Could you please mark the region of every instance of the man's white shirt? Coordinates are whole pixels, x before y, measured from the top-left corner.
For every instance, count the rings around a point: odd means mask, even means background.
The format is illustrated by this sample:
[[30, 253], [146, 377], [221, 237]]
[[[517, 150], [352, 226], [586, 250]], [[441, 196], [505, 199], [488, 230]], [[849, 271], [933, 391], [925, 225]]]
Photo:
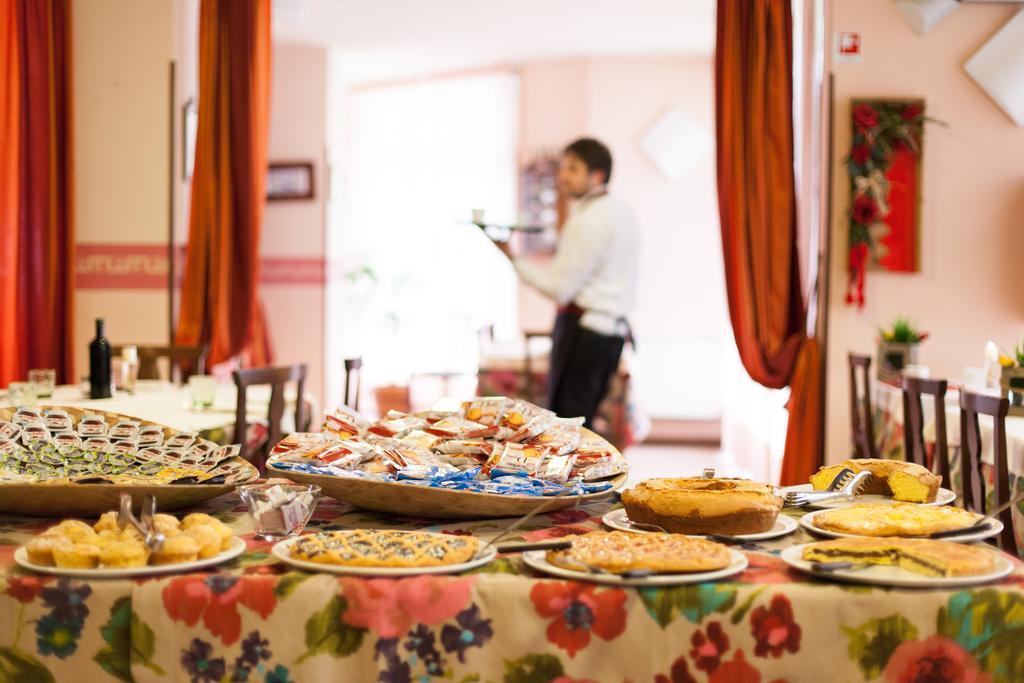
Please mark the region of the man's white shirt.
[[512, 263], [522, 280], [562, 306], [574, 303], [585, 311], [580, 323], [582, 327], [604, 335], [624, 336], [627, 329], [624, 320], [636, 305], [639, 246], [639, 228], [634, 214], [629, 206], [599, 188], [577, 202], [564, 226], [557, 249], [552, 261], [546, 264], [532, 263], [516, 258]]

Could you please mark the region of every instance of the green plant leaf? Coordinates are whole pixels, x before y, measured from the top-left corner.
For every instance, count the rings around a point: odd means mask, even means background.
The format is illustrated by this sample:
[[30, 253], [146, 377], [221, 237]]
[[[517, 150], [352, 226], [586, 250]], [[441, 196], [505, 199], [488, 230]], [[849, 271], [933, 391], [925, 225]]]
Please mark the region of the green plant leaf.
[[694, 624], [699, 624], [706, 616], [716, 612], [727, 612], [735, 606], [737, 595], [735, 586], [728, 584], [696, 584], [664, 588], [640, 588], [639, 593], [642, 601], [651, 617], [664, 629], [675, 620], [678, 613]]
[[287, 597], [302, 583], [313, 575], [302, 572], [289, 572], [281, 577], [274, 589], [274, 594], [279, 600]]
[[505, 660], [505, 666], [504, 683], [548, 683], [564, 675], [564, 669], [560, 660], [555, 656], [548, 654], [531, 654], [513, 661]]
[[366, 630], [345, 624], [342, 620], [342, 616], [347, 608], [347, 601], [343, 598], [335, 595], [322, 610], [314, 614], [305, 624], [305, 643], [309, 650], [296, 661], [299, 663], [316, 654], [328, 654], [337, 658], [350, 656], [360, 648], [363, 642]]
[[0, 683], [52, 683], [56, 680], [44, 665], [33, 657], [14, 648], [0, 647]]
[[850, 658], [856, 662], [866, 679], [873, 679], [881, 674], [892, 654], [902, 642], [917, 639], [917, 630], [911, 622], [901, 615], [894, 615], [881, 619], [871, 619], [857, 628], [842, 626], [843, 630], [849, 642], [848, 651]]
[[101, 636], [106, 645], [97, 652], [93, 659], [109, 674], [120, 680], [131, 681], [130, 660], [132, 616], [130, 597], [124, 597], [117, 600], [111, 608], [109, 620], [100, 628]]
[[131, 615], [131, 663], [140, 663], [161, 676], [165, 675], [164, 670], [152, 661], [155, 651], [155, 635], [151, 627], [147, 624], [133, 611]]
[[1019, 681], [1024, 667], [1024, 597], [1018, 593], [1003, 592], [992, 589], [984, 589], [977, 591], [962, 591], [951, 596], [946, 606], [940, 609], [937, 619], [937, 632], [954, 640], [976, 657], [981, 668], [992, 675], [994, 681], [1009, 683]]

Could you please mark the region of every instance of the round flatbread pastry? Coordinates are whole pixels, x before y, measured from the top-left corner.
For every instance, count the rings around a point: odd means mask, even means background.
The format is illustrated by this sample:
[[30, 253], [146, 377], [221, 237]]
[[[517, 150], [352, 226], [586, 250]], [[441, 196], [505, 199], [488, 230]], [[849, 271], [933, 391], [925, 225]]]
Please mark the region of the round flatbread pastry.
[[607, 572], [618, 574], [635, 570], [648, 570], [658, 573], [678, 573], [712, 571], [727, 567], [733, 561], [727, 548], [719, 543], [678, 534], [662, 533], [639, 534], [619, 531], [606, 532], [598, 531], [574, 537], [570, 549], [547, 552], [547, 562], [566, 569], [587, 571], [594, 568]]
[[345, 566], [393, 568], [406, 567], [427, 567], [460, 564], [470, 561], [478, 551], [479, 541], [473, 537], [409, 531], [360, 529], [354, 530], [323, 532], [304, 536], [291, 545], [291, 557], [315, 563]]
[[923, 506], [911, 503], [895, 503], [891, 504], [856, 504], [848, 507], [815, 513], [813, 526], [823, 530], [852, 535], [880, 537], [896, 536], [905, 537], [926, 536], [937, 532], [961, 529], [972, 526], [981, 516], [972, 512], [951, 506]]

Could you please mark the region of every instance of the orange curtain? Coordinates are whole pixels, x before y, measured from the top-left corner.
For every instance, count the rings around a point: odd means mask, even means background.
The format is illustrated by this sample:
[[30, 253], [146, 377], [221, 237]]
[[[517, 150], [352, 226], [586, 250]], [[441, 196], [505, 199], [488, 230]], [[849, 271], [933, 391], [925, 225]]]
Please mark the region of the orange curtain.
[[0, 330], [0, 385], [25, 378], [30, 367], [56, 368], [59, 381], [74, 381], [72, 337], [74, 250], [71, 139], [70, 11], [69, 0], [0, 0]]
[[201, 0], [199, 30], [199, 104], [195, 162], [190, 209], [190, 229], [176, 341], [183, 345], [209, 344], [209, 363], [216, 364], [242, 354], [250, 364], [263, 365], [269, 361], [269, 349], [258, 292], [260, 247], [266, 179], [270, 67], [270, 0]]
[[718, 0], [716, 68], [717, 177], [722, 240], [730, 317], [741, 360], [752, 378], [769, 388], [791, 387], [790, 414], [782, 473], [782, 484], [805, 482], [817, 464], [821, 440], [821, 375], [817, 342], [805, 335], [806, 310], [801, 291], [797, 242], [792, 109], [792, 14], [789, 0]]

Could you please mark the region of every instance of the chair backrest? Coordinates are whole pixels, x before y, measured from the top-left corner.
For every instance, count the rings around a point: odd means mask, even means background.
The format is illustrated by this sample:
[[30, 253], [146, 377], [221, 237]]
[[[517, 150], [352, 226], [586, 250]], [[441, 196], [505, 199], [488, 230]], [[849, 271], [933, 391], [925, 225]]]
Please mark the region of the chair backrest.
[[929, 396], [933, 399], [936, 433], [935, 448], [931, 465], [932, 471], [943, 477], [943, 485], [951, 488], [946, 427], [945, 398], [948, 385], [946, 380], [903, 377], [902, 383], [903, 397], [904, 435], [904, 448], [907, 461], [929, 467], [924, 436], [924, 411], [922, 396]]
[[[872, 409], [870, 375], [871, 356], [848, 353], [850, 387], [851, 429], [855, 458], [878, 458], [878, 453], [874, 438], [873, 411]], [[858, 373], [863, 387], [862, 391], [858, 390]]]
[[[344, 405], [348, 406], [358, 411], [361, 390], [362, 362], [361, 356], [354, 358], [348, 358], [344, 360], [345, 375], [344, 398]], [[355, 373], [355, 386], [354, 393], [350, 393], [352, 377]]]
[[[139, 363], [138, 379], [148, 380], [161, 379], [158, 361], [162, 358], [167, 358], [170, 366], [170, 375], [169, 380], [185, 383], [192, 374], [204, 374], [207, 351], [206, 347], [135, 345], [138, 351]], [[128, 344], [112, 345], [112, 355], [117, 356], [122, 355], [124, 349]], [[175, 381], [175, 374], [179, 376]]]
[[[1010, 499], [1005, 421], [1009, 406], [1009, 399], [961, 390], [960, 404], [961, 412], [961, 446], [962, 498], [965, 508], [983, 514], [986, 510], [985, 490], [982, 468], [982, 441], [978, 417], [983, 414], [993, 418], [993, 427], [994, 507], [1006, 504]], [[1016, 544], [1013, 529], [1012, 509], [1006, 509], [998, 517], [1005, 527], [998, 537], [999, 547], [1016, 555]]]
[[[285, 407], [284, 393], [286, 382], [296, 382], [295, 421], [295, 428], [300, 431], [308, 427], [305, 418], [304, 386], [307, 370], [306, 364], [296, 364], [291, 366], [242, 369], [232, 372], [237, 391], [235, 430], [235, 439], [241, 443], [241, 455], [259, 468], [263, 473], [265, 460], [270, 449], [279, 442], [282, 436], [281, 421]], [[268, 409], [267, 421], [268, 433], [266, 442], [254, 448], [247, 441], [247, 413], [246, 396], [248, 386], [271, 385], [271, 394]]]

